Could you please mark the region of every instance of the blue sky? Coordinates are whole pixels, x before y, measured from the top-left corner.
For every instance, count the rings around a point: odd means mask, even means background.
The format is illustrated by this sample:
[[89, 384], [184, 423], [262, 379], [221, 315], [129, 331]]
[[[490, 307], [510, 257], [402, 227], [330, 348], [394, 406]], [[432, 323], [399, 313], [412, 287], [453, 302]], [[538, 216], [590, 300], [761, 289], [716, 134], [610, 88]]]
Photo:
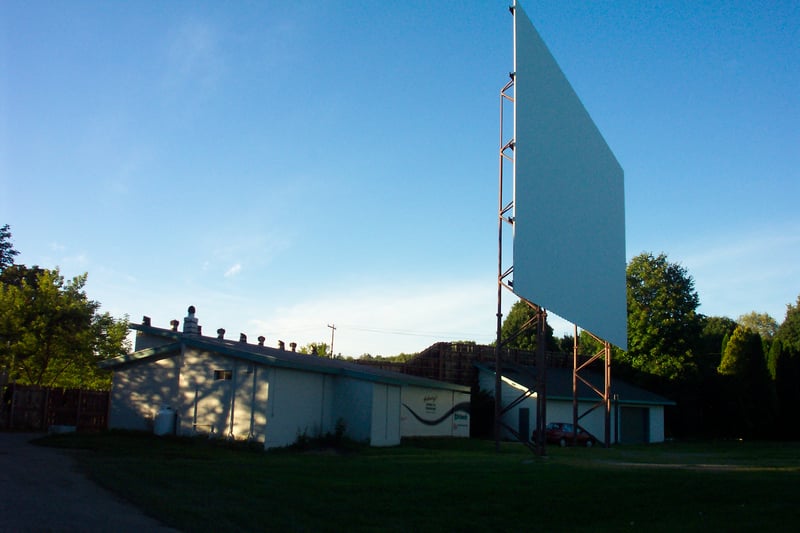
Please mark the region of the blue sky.
[[[193, 304], [207, 335], [223, 326], [229, 338], [267, 336], [267, 343], [330, 341], [329, 324], [336, 324], [335, 352], [353, 356], [417, 351], [436, 341], [463, 339], [489, 342], [494, 338], [499, 92], [512, 68], [512, 19], [505, 1], [458, 2], [309, 1], [303, 2], [3, 2], [0, 12], [0, 223], [10, 223], [20, 262], [60, 268], [66, 276], [89, 272], [87, 292], [112, 314], [138, 321], [146, 314], [164, 328]], [[627, 256], [663, 252], [694, 276], [703, 314], [735, 317], [751, 311], [768, 312], [780, 322], [800, 290], [800, 3], [790, 1], [522, 2], [625, 171]]]

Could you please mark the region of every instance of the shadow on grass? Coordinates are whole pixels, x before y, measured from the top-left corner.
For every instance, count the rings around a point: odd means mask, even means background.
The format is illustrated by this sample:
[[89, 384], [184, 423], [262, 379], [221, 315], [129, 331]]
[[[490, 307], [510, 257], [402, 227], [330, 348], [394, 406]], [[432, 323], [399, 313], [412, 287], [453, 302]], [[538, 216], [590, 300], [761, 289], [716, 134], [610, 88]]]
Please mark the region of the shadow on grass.
[[[461, 531], [539, 529], [546, 531], [617, 531], [622, 530], [679, 531], [736, 530], [770, 531], [793, 530], [800, 517], [800, 445], [781, 443], [697, 442], [611, 448], [550, 448], [546, 457], [538, 459], [520, 444], [502, 443], [500, 453], [495, 453], [493, 441], [462, 439], [405, 439], [400, 446], [380, 449], [355, 444], [343, 453], [329, 447], [290, 448], [266, 453], [248, 443], [204, 439], [160, 438], [145, 434], [111, 432], [94, 435], [55, 435], [41, 440], [42, 444], [84, 450], [75, 457], [91, 478], [171, 526], [188, 531], [258, 530], [263, 531]], [[741, 466], [734, 469], [701, 468], [710, 464]]]

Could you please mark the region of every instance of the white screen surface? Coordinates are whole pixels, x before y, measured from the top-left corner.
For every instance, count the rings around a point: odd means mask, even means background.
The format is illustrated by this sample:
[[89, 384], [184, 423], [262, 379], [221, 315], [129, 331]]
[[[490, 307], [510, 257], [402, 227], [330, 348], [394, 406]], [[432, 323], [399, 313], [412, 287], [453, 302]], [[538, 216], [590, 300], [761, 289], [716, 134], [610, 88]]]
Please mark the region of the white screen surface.
[[627, 348], [627, 333], [624, 193], [623, 170], [550, 52], [518, 2], [515, 11], [515, 45], [514, 254], [513, 290], [517, 295], [549, 310], [623, 349]]

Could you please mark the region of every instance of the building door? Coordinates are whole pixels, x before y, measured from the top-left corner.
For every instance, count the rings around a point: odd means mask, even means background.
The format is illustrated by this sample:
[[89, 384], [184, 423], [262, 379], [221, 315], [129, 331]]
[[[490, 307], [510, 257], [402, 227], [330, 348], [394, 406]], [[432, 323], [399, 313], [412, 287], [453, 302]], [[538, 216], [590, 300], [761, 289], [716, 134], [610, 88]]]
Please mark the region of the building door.
[[620, 439], [623, 444], [636, 444], [649, 442], [649, 409], [642, 407], [620, 407], [620, 427]]

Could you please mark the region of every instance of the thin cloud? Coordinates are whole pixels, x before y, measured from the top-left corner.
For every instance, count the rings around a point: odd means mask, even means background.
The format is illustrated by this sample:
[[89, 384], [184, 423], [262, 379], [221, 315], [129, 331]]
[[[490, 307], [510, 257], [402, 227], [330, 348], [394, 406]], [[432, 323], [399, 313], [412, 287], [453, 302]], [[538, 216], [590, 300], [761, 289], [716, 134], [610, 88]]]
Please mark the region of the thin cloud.
[[206, 89], [212, 89], [222, 76], [224, 62], [221, 49], [219, 31], [207, 22], [193, 19], [185, 21], [175, 30], [167, 51], [167, 71], [165, 80], [166, 86], [177, 89], [189, 85]]
[[232, 277], [237, 275], [241, 272], [242, 268], [241, 264], [237, 263], [232, 266], [225, 272], [224, 277], [229, 278], [227, 277]]

